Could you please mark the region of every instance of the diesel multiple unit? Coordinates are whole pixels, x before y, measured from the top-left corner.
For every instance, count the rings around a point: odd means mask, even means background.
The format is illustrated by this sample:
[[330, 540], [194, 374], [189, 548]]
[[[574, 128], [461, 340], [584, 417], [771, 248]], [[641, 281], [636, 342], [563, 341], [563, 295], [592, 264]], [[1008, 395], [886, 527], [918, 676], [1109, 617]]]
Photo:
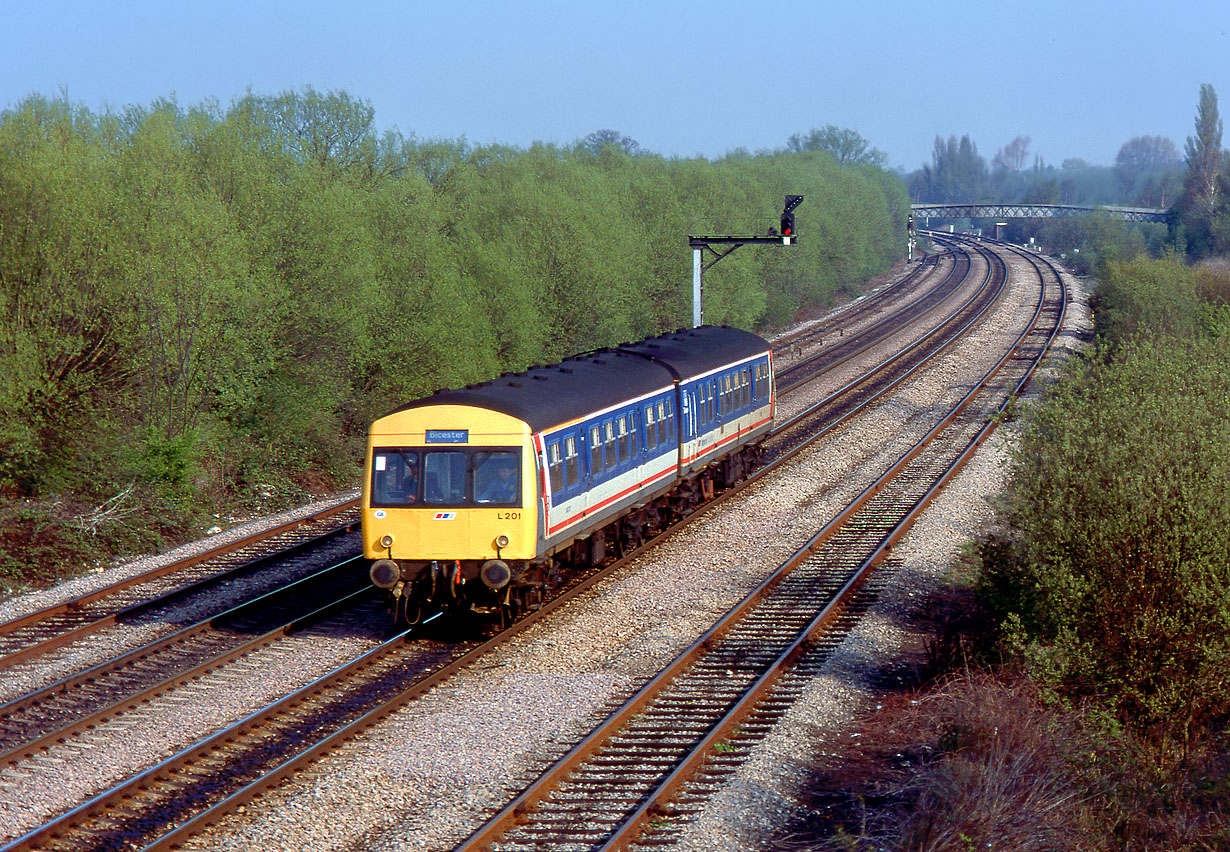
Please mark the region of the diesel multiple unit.
[[363, 548], [374, 584], [389, 591], [399, 619], [413, 622], [427, 605], [509, 614], [535, 607], [568, 566], [599, 564], [612, 552], [624, 552], [756, 466], [759, 444], [772, 426], [774, 398], [769, 344], [755, 334], [730, 327], [700, 326], [602, 350], [413, 401], [371, 424], [362, 499]]

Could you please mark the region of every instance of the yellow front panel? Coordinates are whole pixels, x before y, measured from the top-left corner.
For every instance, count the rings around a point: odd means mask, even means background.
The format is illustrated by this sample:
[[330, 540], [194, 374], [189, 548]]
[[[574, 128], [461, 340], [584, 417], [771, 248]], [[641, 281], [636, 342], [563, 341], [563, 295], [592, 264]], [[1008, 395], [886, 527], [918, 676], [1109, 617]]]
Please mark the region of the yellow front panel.
[[[496, 537], [506, 535], [510, 544], [497, 553], [503, 559], [531, 559], [536, 555], [537, 535], [536, 489], [537, 473], [528, 424], [513, 417], [488, 410], [463, 406], [444, 405], [420, 407], [392, 414], [373, 422], [369, 438], [363, 488], [363, 536], [365, 557], [412, 560], [465, 560], [497, 558]], [[372, 451], [383, 447], [434, 451], [480, 447], [518, 450], [521, 459], [520, 508], [495, 508], [470, 506], [372, 507]], [[387, 535], [393, 538], [391, 547], [381, 546], [381, 539]], [[429, 429], [434, 442], [427, 443]]]

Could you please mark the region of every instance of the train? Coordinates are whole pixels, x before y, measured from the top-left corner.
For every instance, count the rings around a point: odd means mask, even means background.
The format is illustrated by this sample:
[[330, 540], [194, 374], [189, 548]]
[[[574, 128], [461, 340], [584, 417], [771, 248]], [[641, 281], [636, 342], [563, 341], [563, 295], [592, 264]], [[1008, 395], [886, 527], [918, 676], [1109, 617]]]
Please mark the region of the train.
[[566, 573], [626, 553], [758, 467], [763, 442], [773, 425], [775, 394], [770, 345], [758, 335], [734, 327], [702, 325], [602, 349], [413, 400], [370, 424], [361, 499], [361, 537], [372, 583], [385, 592], [396, 624], [414, 624], [428, 612], [473, 612], [507, 621], [541, 606], [548, 591], [563, 582]]

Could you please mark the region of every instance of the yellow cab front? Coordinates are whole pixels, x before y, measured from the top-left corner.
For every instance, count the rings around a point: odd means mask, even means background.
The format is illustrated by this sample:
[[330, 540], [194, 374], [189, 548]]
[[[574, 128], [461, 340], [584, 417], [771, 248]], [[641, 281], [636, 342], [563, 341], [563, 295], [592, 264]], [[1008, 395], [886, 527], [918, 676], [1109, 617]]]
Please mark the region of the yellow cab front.
[[536, 473], [529, 425], [515, 417], [481, 408], [459, 405], [430, 405], [400, 410], [373, 422], [369, 437], [362, 498], [362, 529], [364, 554], [372, 563], [372, 582], [400, 596], [461, 602], [497, 597], [524, 563], [534, 558], [537, 544]]

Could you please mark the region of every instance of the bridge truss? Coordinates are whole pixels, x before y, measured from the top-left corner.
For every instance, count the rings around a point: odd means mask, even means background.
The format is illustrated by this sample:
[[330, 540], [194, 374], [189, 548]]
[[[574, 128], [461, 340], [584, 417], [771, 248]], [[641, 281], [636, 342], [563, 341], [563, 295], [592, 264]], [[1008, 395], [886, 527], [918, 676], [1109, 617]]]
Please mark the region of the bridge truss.
[[1136, 222], [1167, 222], [1170, 211], [1160, 208], [1142, 208], [1115, 206], [1096, 206], [1041, 204], [995, 204], [991, 203], [975, 204], [946, 203], [942, 204], [911, 204], [913, 216], [927, 218], [973, 218], [1022, 219], [1051, 218], [1100, 212], [1122, 220]]

